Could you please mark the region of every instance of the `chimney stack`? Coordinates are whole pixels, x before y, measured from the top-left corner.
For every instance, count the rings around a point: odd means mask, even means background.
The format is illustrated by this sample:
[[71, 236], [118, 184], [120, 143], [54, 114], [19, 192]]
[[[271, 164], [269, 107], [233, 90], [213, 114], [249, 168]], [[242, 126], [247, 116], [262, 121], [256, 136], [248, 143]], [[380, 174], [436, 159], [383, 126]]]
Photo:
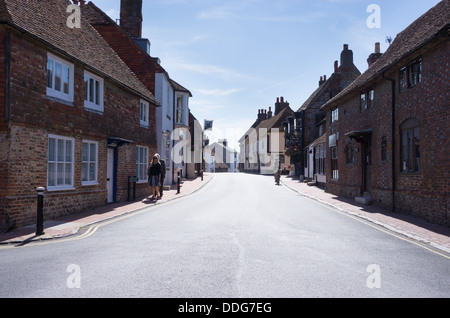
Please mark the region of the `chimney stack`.
[[267, 118], [269, 119], [272, 118], [273, 113], [272, 112], [271, 107], [269, 107], [268, 116]]
[[282, 110], [288, 106], [289, 106], [289, 103], [284, 101], [284, 97], [279, 97], [281, 98], [277, 98], [277, 102], [275, 104], [275, 111], [274, 116], [278, 115]]
[[348, 44], [344, 44], [344, 47], [342, 52], [341, 53], [341, 66], [345, 69], [351, 69], [353, 64], [353, 51], [351, 50], [349, 50], [349, 46]]
[[142, 38], [142, 23], [143, 19], [142, 14], [142, 0], [121, 0], [120, 15], [120, 25], [124, 31], [128, 33], [132, 38]]
[[86, 0], [85, 2], [85, 0], [73, 0], [73, 2], [72, 0], [73, 4], [77, 5], [79, 4], [81, 6], [85, 5]]
[[370, 54], [367, 60], [369, 68], [383, 55], [381, 52], [380, 47], [380, 43], [378, 42], [376, 43], [375, 44], [375, 52], [371, 54]]
[[323, 79], [322, 75], [320, 78], [319, 84], [319, 88], [325, 81]]

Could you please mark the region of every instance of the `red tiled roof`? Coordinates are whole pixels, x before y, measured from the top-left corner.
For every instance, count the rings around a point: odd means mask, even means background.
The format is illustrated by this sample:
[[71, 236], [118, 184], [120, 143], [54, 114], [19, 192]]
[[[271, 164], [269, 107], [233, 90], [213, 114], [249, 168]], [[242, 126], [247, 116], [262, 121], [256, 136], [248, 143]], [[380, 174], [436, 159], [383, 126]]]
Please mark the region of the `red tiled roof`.
[[[124, 36], [128, 37], [130, 40], [130, 45], [133, 45], [136, 50], [144, 50], [132, 40], [127, 32], [125, 31], [104, 12], [93, 3], [90, 2], [82, 7], [82, 11], [83, 15], [86, 19], [90, 23], [95, 26], [100, 25], [111, 25], [113, 26], [122, 32]], [[156, 63], [157, 65], [158, 71], [165, 74], [174, 90], [188, 93], [192, 98], [192, 95], [190, 91], [172, 79], [170, 77], [167, 71], [157, 62], [158, 58], [152, 57], [147, 54], [146, 57], [149, 61], [149, 63]]]
[[71, 13], [67, 13], [67, 8], [72, 2], [68, 0], [0, 0], [0, 22], [7, 23], [25, 33], [42, 42], [51, 49], [69, 57], [74, 60], [84, 65], [92, 71], [109, 78], [146, 99], [156, 105], [160, 104], [149, 90], [143, 85], [126, 65], [90, 24], [81, 15], [81, 28], [71, 28], [67, 26], [67, 19]]
[[334, 105], [342, 98], [361, 88], [366, 84], [374, 79], [393, 66], [401, 61], [406, 57], [416, 51], [421, 47], [437, 37], [443, 30], [448, 35], [450, 20], [450, 0], [443, 0], [415, 21], [398, 35], [384, 54], [370, 67], [349, 86], [325, 104], [321, 109], [326, 109]]

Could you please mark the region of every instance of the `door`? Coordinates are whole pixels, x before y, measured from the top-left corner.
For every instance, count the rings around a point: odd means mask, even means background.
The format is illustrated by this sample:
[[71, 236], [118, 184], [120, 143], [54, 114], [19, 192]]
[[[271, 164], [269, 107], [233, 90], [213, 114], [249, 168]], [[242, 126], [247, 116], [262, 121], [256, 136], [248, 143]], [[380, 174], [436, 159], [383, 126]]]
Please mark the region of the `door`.
[[107, 152], [107, 202], [110, 203], [114, 202], [114, 149], [108, 147]]
[[370, 191], [371, 185], [371, 150], [372, 152], [371, 145], [371, 139], [367, 140], [362, 144], [363, 148], [363, 192], [365, 192]]

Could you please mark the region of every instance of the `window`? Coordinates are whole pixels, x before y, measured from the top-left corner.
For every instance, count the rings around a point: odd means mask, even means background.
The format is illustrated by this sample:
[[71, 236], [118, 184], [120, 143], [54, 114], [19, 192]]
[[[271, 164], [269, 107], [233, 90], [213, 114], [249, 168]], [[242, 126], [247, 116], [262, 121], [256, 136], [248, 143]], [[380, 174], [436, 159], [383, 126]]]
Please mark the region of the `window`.
[[361, 111], [367, 109], [367, 102], [366, 93], [362, 93], [360, 99], [360, 107]]
[[181, 96], [177, 96], [177, 100], [176, 115], [176, 122], [178, 123], [182, 123], [183, 119], [183, 97]]
[[145, 101], [141, 100], [140, 105], [140, 122], [141, 126], [148, 127], [149, 127], [149, 103], [148, 103]]
[[326, 173], [325, 165], [326, 153], [326, 148], [324, 143], [320, 143], [315, 149], [316, 170], [316, 173], [321, 175], [325, 175]]
[[49, 53], [47, 57], [47, 95], [53, 97], [67, 101], [73, 102], [73, 98], [74, 68], [73, 64], [67, 62]]
[[374, 93], [374, 89], [370, 89], [367, 94], [369, 96], [367, 96], [368, 98], [368, 102], [367, 100], [368, 104], [367, 107], [369, 108], [373, 106], [374, 98], [375, 98]]
[[332, 111], [332, 122], [338, 121], [338, 119], [339, 109], [337, 108], [333, 110]]
[[84, 78], [84, 106], [89, 109], [98, 111], [103, 113], [104, 106], [103, 108], [104, 92], [104, 83], [103, 79], [85, 71]]
[[137, 146], [136, 161], [136, 172], [137, 182], [145, 182], [147, 179], [148, 159], [148, 148], [146, 147]]
[[409, 119], [403, 123], [400, 127], [401, 139], [401, 172], [420, 172], [420, 136], [419, 121], [416, 119]]
[[49, 135], [48, 144], [48, 155], [47, 182], [48, 190], [54, 190], [73, 189], [74, 154], [74, 139], [65, 137]]
[[335, 180], [339, 179], [338, 166], [338, 160], [337, 147], [332, 147], [331, 150], [331, 157], [332, 175], [332, 179], [336, 179]]
[[370, 108], [373, 106], [374, 98], [375, 98], [374, 93], [374, 89], [370, 89], [365, 92], [361, 93], [360, 102], [360, 110], [362, 111]]
[[419, 58], [408, 65], [400, 69], [399, 76], [400, 87], [400, 91], [403, 91], [409, 88], [413, 87], [421, 82], [422, 76], [422, 59]]
[[82, 185], [97, 184], [97, 178], [98, 156], [98, 143], [91, 141], [83, 141], [82, 148]]

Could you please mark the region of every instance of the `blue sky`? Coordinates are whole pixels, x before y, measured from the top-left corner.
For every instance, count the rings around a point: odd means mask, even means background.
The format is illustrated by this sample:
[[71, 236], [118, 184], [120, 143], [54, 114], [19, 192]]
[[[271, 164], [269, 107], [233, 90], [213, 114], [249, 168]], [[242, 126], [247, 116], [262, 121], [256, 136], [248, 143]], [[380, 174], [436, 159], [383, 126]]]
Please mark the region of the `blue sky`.
[[[320, 76], [332, 74], [334, 61], [339, 59], [344, 44], [348, 44], [354, 55], [354, 63], [362, 73], [367, 69], [367, 57], [374, 51], [374, 42], [380, 42], [382, 53], [387, 49], [386, 37], [390, 35], [394, 39], [397, 34], [436, 4], [439, 0], [319, 0], [313, 1], [291, 0], [143, 0], [143, 36], [151, 41], [151, 55], [160, 58], [161, 64], [173, 79], [191, 91], [190, 108], [195, 117], [203, 124], [204, 119], [215, 120], [211, 139], [227, 138], [231, 146], [238, 148], [237, 141], [257, 118], [258, 109], [273, 107], [277, 97], [283, 96], [296, 111], [317, 87]], [[119, 18], [120, 0], [92, 0], [96, 5], [111, 16], [114, 20]], [[375, 12], [367, 10], [370, 4], [378, 5], [380, 16], [379, 24], [371, 28], [366, 21]]]

